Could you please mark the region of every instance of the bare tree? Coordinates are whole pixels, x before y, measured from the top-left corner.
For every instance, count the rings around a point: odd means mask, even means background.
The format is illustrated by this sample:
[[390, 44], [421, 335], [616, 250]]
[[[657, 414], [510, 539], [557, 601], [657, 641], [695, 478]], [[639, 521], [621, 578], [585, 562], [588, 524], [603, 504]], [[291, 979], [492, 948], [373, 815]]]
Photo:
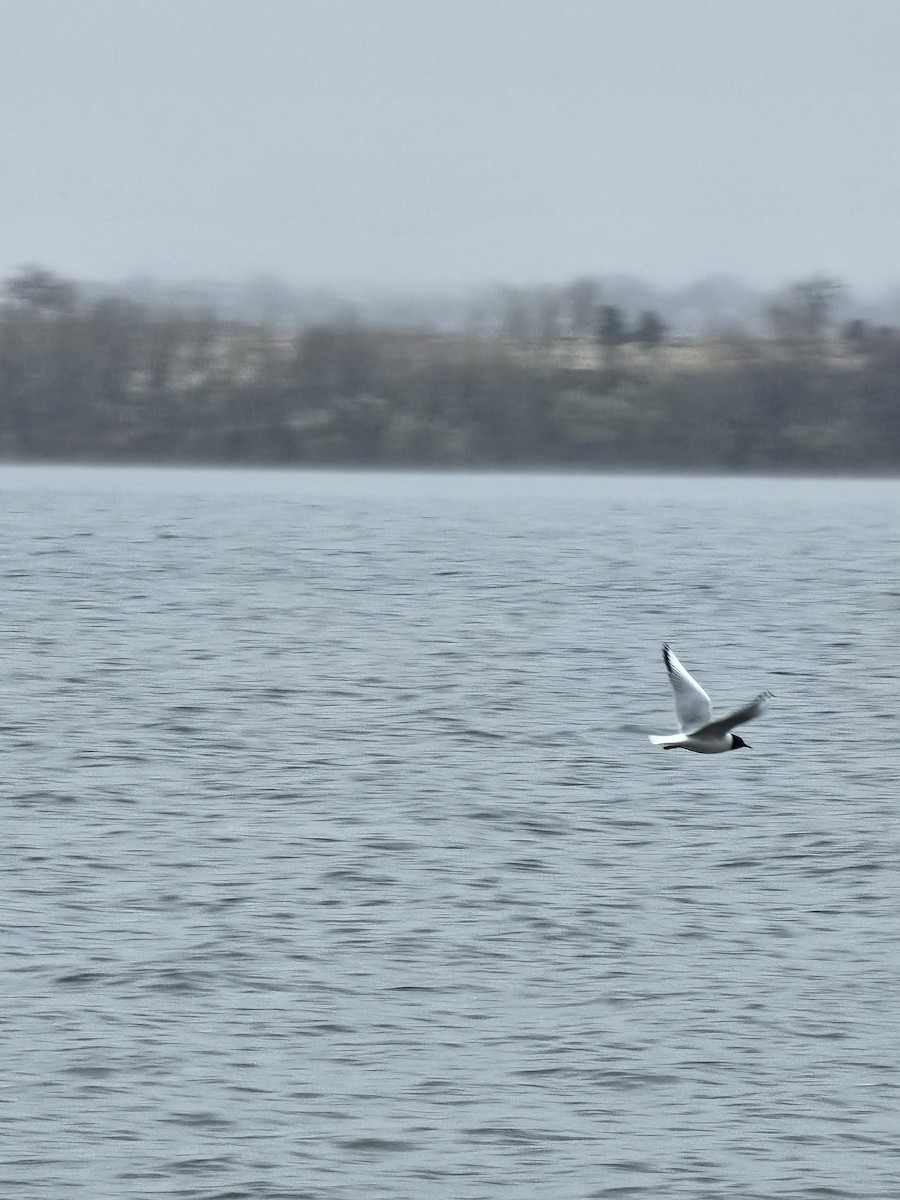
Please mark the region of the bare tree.
[[829, 333], [832, 323], [834, 309], [843, 287], [838, 281], [824, 277], [816, 277], [793, 285], [782, 297], [778, 298], [769, 305], [766, 313], [772, 333], [780, 342], [796, 345], [809, 345], [822, 341]]
[[573, 335], [583, 337], [590, 337], [595, 331], [598, 309], [602, 292], [600, 283], [595, 278], [585, 277], [574, 280], [563, 291], [563, 302], [567, 311], [569, 327]]
[[29, 265], [22, 268], [13, 276], [5, 282], [4, 291], [8, 301], [34, 309], [50, 312], [68, 312], [75, 309], [78, 295], [76, 286], [69, 281], [40, 266]]

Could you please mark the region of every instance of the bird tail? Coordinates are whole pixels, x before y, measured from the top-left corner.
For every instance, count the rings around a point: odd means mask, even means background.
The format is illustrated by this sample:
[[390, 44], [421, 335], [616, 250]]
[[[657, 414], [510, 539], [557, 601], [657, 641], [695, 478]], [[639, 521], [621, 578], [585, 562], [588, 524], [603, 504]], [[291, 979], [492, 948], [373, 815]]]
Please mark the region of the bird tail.
[[648, 735], [648, 740], [655, 745], [664, 745], [670, 747], [674, 747], [680, 744], [685, 740], [683, 734], [677, 734], [668, 736]]

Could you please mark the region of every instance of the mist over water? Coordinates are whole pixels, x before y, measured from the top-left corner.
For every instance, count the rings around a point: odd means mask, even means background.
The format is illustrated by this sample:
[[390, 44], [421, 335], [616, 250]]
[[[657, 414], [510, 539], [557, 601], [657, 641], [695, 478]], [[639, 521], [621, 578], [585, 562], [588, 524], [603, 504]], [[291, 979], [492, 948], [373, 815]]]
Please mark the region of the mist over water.
[[[900, 633], [900, 485], [890, 482], [162, 471], [11, 468], [0, 475], [3, 698], [2, 958], [4, 1061], [0, 1190], [21, 1200], [134, 1197], [473, 1200], [483, 1197], [896, 1197], [900, 946], [896, 744]], [[711, 758], [654, 750], [645, 735], [672, 729], [672, 702], [658, 648], [666, 638], [723, 712], [768, 687], [776, 694], [765, 716], [745, 730], [753, 750]]]

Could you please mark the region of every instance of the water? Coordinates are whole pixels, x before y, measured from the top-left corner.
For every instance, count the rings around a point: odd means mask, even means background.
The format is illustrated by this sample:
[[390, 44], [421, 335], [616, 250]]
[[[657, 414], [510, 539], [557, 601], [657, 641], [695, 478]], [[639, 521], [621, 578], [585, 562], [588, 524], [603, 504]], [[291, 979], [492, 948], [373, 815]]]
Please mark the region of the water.
[[[635, 1197], [898, 1197], [900, 938], [897, 715], [900, 668], [900, 486], [896, 483], [5, 469], [0, 478], [3, 700], [1, 1193], [22, 1200], [145, 1197], [320, 1200]], [[771, 709], [745, 732], [754, 750], [713, 758], [653, 750], [644, 734], [672, 728], [671, 703], [658, 649], [666, 637], [723, 710], [771, 687]]]

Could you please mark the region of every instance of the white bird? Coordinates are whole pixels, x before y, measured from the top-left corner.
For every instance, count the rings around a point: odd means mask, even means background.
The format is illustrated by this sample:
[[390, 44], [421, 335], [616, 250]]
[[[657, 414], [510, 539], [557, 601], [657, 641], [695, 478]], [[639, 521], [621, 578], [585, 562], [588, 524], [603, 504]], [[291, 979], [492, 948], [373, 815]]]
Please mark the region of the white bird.
[[763, 692], [748, 704], [725, 717], [713, 721], [711, 701], [704, 689], [697, 683], [665, 643], [662, 648], [663, 658], [674, 693], [675, 705], [680, 732], [669, 736], [649, 736], [650, 742], [666, 749], [681, 748], [698, 753], [713, 754], [749, 747], [741, 737], [731, 732], [734, 727], [752, 720], [762, 712], [771, 693]]

